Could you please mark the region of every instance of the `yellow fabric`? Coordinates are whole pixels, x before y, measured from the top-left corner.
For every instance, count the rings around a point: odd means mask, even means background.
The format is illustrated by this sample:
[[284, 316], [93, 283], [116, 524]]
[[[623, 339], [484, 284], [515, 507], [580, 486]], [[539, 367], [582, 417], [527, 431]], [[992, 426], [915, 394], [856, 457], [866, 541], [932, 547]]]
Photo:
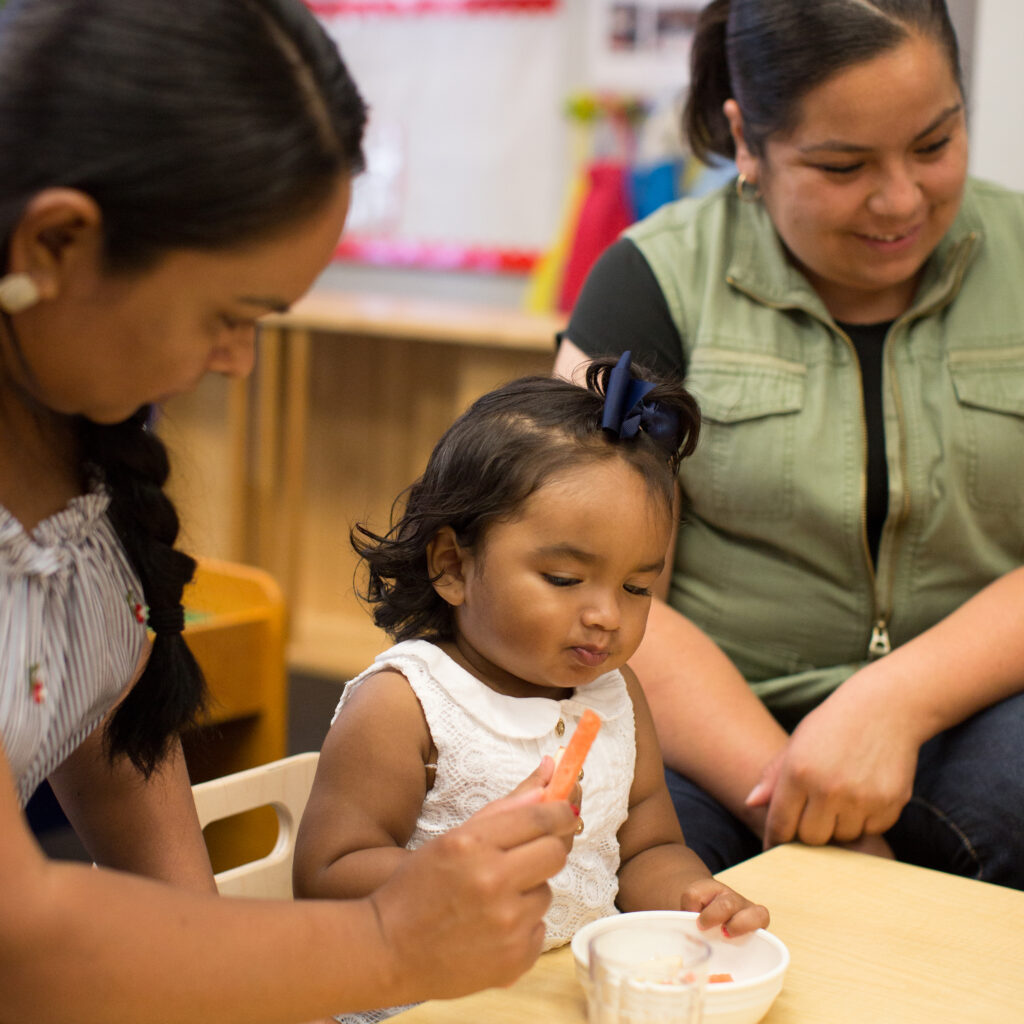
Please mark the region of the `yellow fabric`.
[[525, 294], [524, 304], [528, 311], [539, 313], [552, 312], [556, 307], [564, 271], [587, 190], [587, 176], [581, 171], [574, 176], [570, 186], [562, 221], [554, 242], [541, 258], [531, 274]]

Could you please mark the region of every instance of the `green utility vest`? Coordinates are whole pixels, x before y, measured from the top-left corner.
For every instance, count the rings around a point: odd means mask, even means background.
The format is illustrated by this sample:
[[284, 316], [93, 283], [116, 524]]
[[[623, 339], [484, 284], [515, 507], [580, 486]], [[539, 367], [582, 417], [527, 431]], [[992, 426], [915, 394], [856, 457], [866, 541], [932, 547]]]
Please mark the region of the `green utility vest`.
[[669, 205], [628, 231], [656, 275], [683, 341], [687, 380], [705, 417], [698, 449], [679, 471], [685, 502], [669, 602], [716, 640], [783, 724], [791, 725], [867, 660], [907, 641], [942, 619], [991, 581], [1024, 562], [1024, 196], [972, 180], [956, 221], [926, 267], [914, 304], [889, 330], [883, 354], [883, 402], [890, 502], [875, 567], [869, 552], [865, 527], [866, 437], [860, 371], [853, 346], [801, 274], [791, 265], [761, 203], [741, 202], [731, 189]]

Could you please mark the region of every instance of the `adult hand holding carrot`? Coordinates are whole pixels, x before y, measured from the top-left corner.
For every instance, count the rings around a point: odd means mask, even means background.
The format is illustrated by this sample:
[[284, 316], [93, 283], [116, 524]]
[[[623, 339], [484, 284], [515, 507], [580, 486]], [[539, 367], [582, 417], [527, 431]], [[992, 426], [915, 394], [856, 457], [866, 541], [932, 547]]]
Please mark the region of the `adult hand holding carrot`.
[[[392, 876], [370, 899], [376, 909], [382, 945], [394, 965], [393, 993], [397, 1002], [429, 996], [450, 998], [495, 985], [509, 984], [532, 964], [542, 948], [544, 933], [542, 918], [551, 900], [546, 880], [563, 868], [567, 856], [565, 840], [575, 829], [575, 817], [565, 804], [541, 802], [537, 782], [532, 775], [533, 785], [485, 807], [459, 827], [430, 842], [405, 859]], [[542, 767], [539, 778], [551, 769]]]

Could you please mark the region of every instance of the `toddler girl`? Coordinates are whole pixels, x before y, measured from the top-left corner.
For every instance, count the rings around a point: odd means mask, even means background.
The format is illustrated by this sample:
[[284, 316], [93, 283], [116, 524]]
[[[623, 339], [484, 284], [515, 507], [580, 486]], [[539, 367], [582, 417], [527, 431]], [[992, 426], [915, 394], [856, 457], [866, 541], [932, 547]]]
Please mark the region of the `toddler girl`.
[[638, 681], [626, 664], [642, 639], [655, 585], [664, 567], [673, 514], [676, 467], [695, 447], [700, 414], [682, 384], [636, 380], [627, 353], [617, 363], [597, 361], [588, 368], [586, 387], [541, 376], [512, 382], [480, 398], [441, 438], [395, 525], [384, 537], [358, 525], [352, 540], [369, 569], [367, 593], [377, 623], [398, 643], [347, 685], [328, 733], [297, 842], [294, 881], [297, 896], [353, 898], [381, 886], [412, 849], [453, 827], [530, 776], [522, 788], [541, 787], [551, 776], [553, 755], [568, 741], [585, 708], [596, 710], [603, 722], [572, 800], [580, 820], [567, 866], [552, 880], [544, 948], [565, 944], [584, 923], [620, 911], [679, 909], [700, 911], [699, 925], [734, 935], [767, 925], [768, 913], [717, 881], [685, 843], [668, 794], [654, 725]]

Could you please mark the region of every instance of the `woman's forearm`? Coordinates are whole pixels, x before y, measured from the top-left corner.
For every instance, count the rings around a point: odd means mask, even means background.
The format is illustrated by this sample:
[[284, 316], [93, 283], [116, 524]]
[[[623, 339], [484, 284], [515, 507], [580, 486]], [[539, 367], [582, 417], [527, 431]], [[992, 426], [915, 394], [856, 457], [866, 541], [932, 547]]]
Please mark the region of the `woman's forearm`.
[[345, 1007], [371, 1007], [392, 984], [386, 973], [392, 961], [382, 944], [372, 907], [365, 901], [340, 905], [232, 900], [189, 893], [157, 883], [79, 865], [55, 863], [39, 864], [40, 875], [26, 880], [25, 893], [47, 893], [46, 901], [5, 897], [5, 937], [16, 939], [0, 946], [0, 985], [4, 992], [4, 1020], [40, 1024], [70, 1020], [103, 1024], [119, 1021], [180, 1022], [203, 1020], [259, 1022], [302, 1021]]
[[765, 838], [769, 844], [798, 838], [810, 844], [880, 835], [893, 825], [912, 794], [919, 748], [925, 741], [1024, 688], [1024, 631], [1021, 626], [1024, 597], [1024, 570], [1018, 569], [991, 584], [940, 622], [890, 654], [861, 668], [804, 718], [794, 732], [783, 758], [771, 766], [754, 797], [758, 804], [768, 804]]
[[746, 807], [744, 799], [759, 779], [764, 766], [785, 746], [787, 735], [751, 690], [733, 664], [708, 637], [684, 617], [658, 600], [653, 603], [643, 644], [630, 661], [649, 700], [665, 764], [696, 782], [760, 833], [765, 811]]
[[856, 697], [858, 703], [868, 702], [892, 714], [898, 714], [919, 744], [1007, 697], [1024, 690], [1024, 568], [1018, 568], [993, 582], [940, 622], [851, 677], [834, 696]]
[[191, 1024], [198, 1020], [268, 1024], [440, 997], [449, 998], [514, 980], [538, 956], [544, 935], [541, 920], [551, 897], [544, 882], [563, 867], [575, 820], [567, 804], [511, 801], [433, 841], [408, 856], [386, 885], [367, 899], [351, 901], [271, 901], [219, 898], [108, 870], [46, 860], [23, 824], [10, 778], [0, 759], [0, 980], [5, 1024], [53, 1024], [73, 1019], [84, 1024]]

